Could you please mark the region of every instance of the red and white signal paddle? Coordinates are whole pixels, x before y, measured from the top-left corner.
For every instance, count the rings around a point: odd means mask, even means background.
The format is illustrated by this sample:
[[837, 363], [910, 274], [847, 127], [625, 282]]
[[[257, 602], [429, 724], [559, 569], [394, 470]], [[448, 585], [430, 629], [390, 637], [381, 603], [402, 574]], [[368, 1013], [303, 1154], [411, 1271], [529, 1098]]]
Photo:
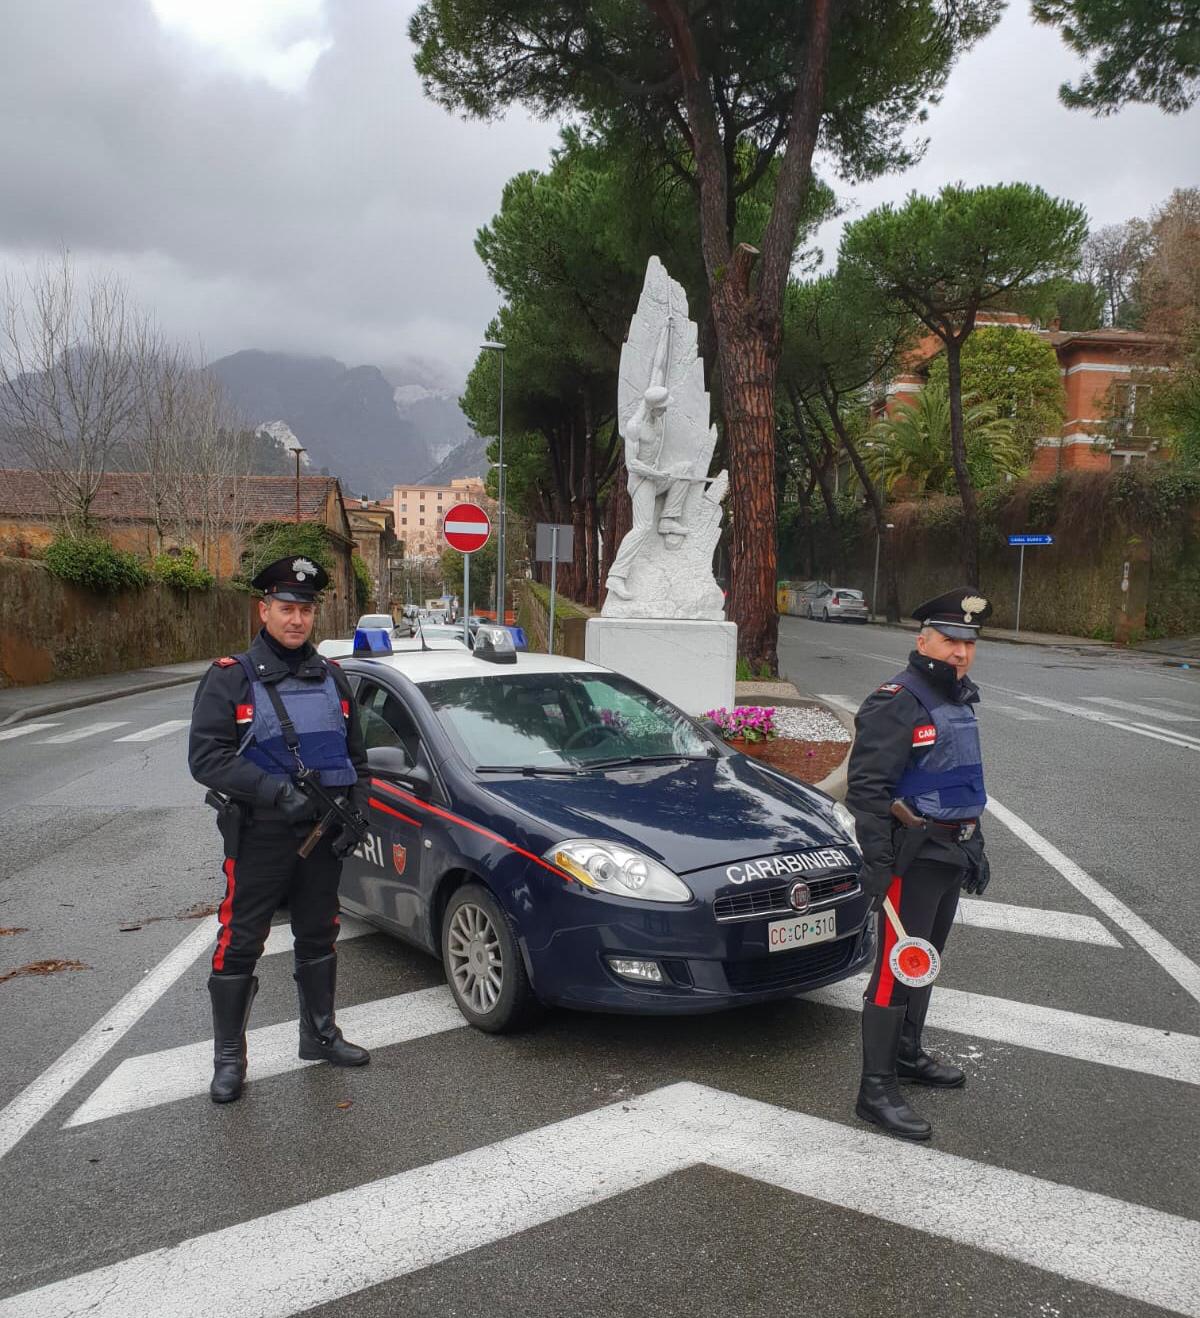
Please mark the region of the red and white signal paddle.
[[889, 967], [894, 977], [907, 987], [918, 988], [933, 983], [940, 970], [940, 954], [930, 942], [922, 938], [908, 936], [890, 899], [885, 897], [883, 909], [897, 940], [889, 953]]

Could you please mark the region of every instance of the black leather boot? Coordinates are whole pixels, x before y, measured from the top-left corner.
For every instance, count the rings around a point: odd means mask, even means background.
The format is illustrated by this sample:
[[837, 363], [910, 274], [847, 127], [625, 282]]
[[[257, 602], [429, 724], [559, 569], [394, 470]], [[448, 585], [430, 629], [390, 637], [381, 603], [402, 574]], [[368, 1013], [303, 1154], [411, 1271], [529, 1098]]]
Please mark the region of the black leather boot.
[[904, 1006], [883, 1007], [864, 1001], [862, 1024], [863, 1034], [863, 1070], [855, 1111], [861, 1119], [880, 1126], [889, 1133], [910, 1140], [925, 1140], [931, 1136], [931, 1125], [911, 1109], [900, 1092], [897, 1075], [897, 1053], [905, 1012]]
[[922, 1031], [932, 989], [931, 985], [921, 989], [910, 990], [906, 1017], [901, 1032], [897, 1064], [897, 1074], [901, 1080], [938, 1088], [957, 1088], [965, 1085], [966, 1075], [961, 1069], [940, 1061], [924, 1051], [921, 1046]]
[[335, 952], [317, 960], [297, 963], [294, 975], [298, 988], [300, 1008], [299, 1030], [300, 1034], [299, 1057], [305, 1060], [323, 1060], [340, 1067], [355, 1067], [365, 1065], [370, 1061], [369, 1051], [345, 1040], [336, 1024], [334, 1010], [337, 958]]
[[208, 980], [213, 1016], [214, 1048], [214, 1073], [210, 1088], [210, 1098], [217, 1103], [227, 1103], [239, 1099], [243, 1089], [247, 1065], [246, 1028], [252, 1004], [258, 990], [258, 979], [252, 975], [213, 975]]

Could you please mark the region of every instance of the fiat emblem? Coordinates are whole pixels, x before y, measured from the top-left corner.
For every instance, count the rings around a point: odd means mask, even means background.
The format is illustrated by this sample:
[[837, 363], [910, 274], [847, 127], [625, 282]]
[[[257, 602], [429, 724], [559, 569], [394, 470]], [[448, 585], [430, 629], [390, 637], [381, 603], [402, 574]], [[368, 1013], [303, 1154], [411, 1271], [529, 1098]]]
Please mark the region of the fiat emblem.
[[802, 913], [807, 911], [810, 905], [811, 897], [809, 885], [804, 882], [796, 882], [789, 890], [788, 899], [792, 908], [798, 912]]

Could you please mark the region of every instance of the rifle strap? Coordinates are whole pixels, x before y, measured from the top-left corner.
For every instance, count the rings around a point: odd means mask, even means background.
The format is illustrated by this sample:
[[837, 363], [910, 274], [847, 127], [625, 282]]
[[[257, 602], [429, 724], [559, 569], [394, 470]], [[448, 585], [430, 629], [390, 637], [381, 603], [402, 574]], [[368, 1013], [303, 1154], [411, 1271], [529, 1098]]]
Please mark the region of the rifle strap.
[[298, 764], [303, 767], [299, 754], [300, 740], [277, 687], [277, 683], [269, 682], [260, 683], [266, 691], [280, 724], [282, 733], [286, 746], [296, 759]]

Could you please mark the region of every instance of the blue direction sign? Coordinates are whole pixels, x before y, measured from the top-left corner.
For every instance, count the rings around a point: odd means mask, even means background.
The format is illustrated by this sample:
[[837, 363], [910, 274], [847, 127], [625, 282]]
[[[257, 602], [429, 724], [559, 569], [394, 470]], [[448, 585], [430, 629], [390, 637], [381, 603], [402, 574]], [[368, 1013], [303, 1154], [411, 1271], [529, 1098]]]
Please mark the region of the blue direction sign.
[[1007, 543], [1011, 546], [1038, 545], [1049, 545], [1054, 543], [1054, 536], [1047, 534], [1013, 534], [1007, 536]]

